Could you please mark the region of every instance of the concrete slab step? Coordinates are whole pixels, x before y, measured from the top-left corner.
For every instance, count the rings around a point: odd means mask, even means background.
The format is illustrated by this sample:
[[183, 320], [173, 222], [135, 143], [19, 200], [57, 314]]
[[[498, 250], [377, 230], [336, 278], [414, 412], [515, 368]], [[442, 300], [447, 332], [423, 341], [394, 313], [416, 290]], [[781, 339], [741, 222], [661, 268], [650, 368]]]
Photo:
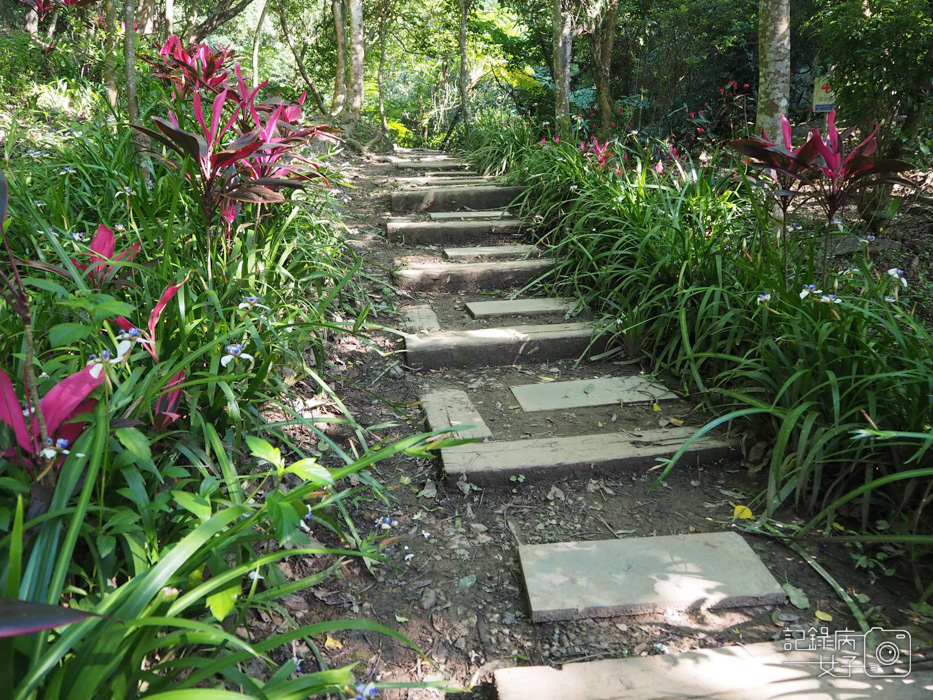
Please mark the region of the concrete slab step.
[[458, 187], [494, 184], [494, 179], [485, 177], [440, 178], [434, 177], [414, 177], [410, 178], [396, 178], [396, 184], [407, 189], [427, 188], [436, 187]]
[[464, 170], [469, 169], [469, 164], [461, 161], [449, 159], [415, 160], [404, 159], [406, 160], [396, 160], [394, 164], [396, 168], [424, 171], [441, 171]]
[[414, 305], [401, 308], [403, 325], [412, 332], [435, 331], [440, 330], [440, 324], [437, 316], [433, 310], [427, 305]]
[[620, 404], [630, 404], [675, 401], [679, 398], [659, 382], [640, 376], [629, 376], [533, 384], [510, 387], [512, 392], [524, 412], [571, 409], [581, 407]]
[[[595, 474], [633, 473], [655, 466], [658, 458], [671, 457], [695, 431], [687, 428], [643, 431], [639, 436], [628, 433], [611, 433], [565, 437], [544, 438], [461, 446], [442, 450], [442, 459], [446, 473], [455, 480], [463, 474], [473, 483], [508, 485], [510, 476], [522, 476], [530, 482], [549, 481], [571, 475], [585, 479]], [[715, 460], [727, 456], [733, 448], [732, 442], [715, 437], [704, 437], [693, 444], [684, 459], [693, 464], [699, 460]]]
[[500, 301], [472, 302], [466, 304], [467, 310], [473, 319], [490, 319], [500, 317], [523, 316], [535, 317], [546, 316], [565, 316], [573, 306], [570, 300], [554, 298], [542, 298], [540, 299], [521, 299]]
[[500, 209], [496, 210], [465, 211], [453, 212], [433, 212], [429, 214], [429, 218], [433, 221], [462, 220], [487, 219], [511, 219], [515, 217], [507, 210]]
[[442, 255], [451, 261], [460, 262], [488, 259], [518, 259], [534, 257], [540, 257], [542, 251], [535, 245], [502, 245], [500, 246], [486, 246], [455, 248], [445, 248]]
[[404, 238], [406, 243], [417, 244], [465, 244], [479, 242], [496, 235], [512, 235], [518, 233], [525, 223], [517, 219], [466, 221], [415, 221], [404, 219], [395, 219], [387, 222], [387, 235], [393, 239]]
[[465, 391], [454, 389], [436, 389], [421, 395], [422, 406], [429, 429], [433, 431], [460, 426], [468, 426], [455, 432], [455, 436], [461, 438], [475, 438], [482, 439], [493, 435]]
[[519, 557], [534, 622], [541, 622], [656, 613], [745, 607], [784, 604], [786, 593], [741, 535], [732, 531], [684, 535], [646, 537], [519, 546]]
[[552, 260], [540, 259], [538, 260], [522, 260], [468, 263], [462, 264], [438, 263], [426, 263], [416, 264], [393, 272], [394, 283], [401, 289], [423, 291], [458, 291], [463, 290], [474, 291], [496, 289], [502, 289], [528, 283], [554, 266]]
[[427, 171], [422, 172], [424, 177], [445, 177], [454, 180], [461, 178], [474, 177], [478, 176], [487, 177], [471, 169], [463, 169], [465, 170]]
[[869, 677], [862, 667], [853, 670], [849, 677], [835, 677], [826, 670], [833, 652], [785, 649], [782, 642], [766, 642], [756, 644], [708, 649], [680, 653], [566, 664], [560, 670], [545, 666], [534, 666], [499, 669], [494, 672], [498, 700], [683, 700], [687, 699], [740, 700], [913, 700], [933, 697], [933, 661], [914, 663], [910, 675], [902, 677]]
[[[541, 362], [563, 359], [576, 359], [586, 353], [590, 345], [593, 327], [589, 323], [563, 323], [559, 324], [532, 325], [459, 331], [447, 331], [410, 337], [405, 340], [408, 365], [416, 368], [435, 369], [446, 367], [472, 367], [509, 365], [524, 361]], [[605, 345], [593, 345], [593, 352], [600, 352]]]
[[450, 211], [463, 208], [476, 209], [490, 209], [507, 207], [524, 191], [522, 187], [490, 185], [486, 186], [458, 187], [449, 186], [415, 191], [398, 191], [391, 193], [391, 210], [395, 213], [441, 211]]

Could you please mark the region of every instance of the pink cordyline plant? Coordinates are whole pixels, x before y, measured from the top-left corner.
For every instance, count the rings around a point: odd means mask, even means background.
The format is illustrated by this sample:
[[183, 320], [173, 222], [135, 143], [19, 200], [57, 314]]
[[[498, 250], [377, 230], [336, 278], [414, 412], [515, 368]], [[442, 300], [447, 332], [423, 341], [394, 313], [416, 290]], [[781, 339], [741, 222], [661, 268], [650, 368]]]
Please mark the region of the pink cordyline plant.
[[[115, 256], [115, 233], [104, 224], [100, 224], [94, 237], [89, 246], [89, 264], [83, 264], [74, 259], [71, 260], [75, 267], [87, 275], [87, 280], [93, 287], [100, 289], [113, 279], [120, 267], [120, 263], [130, 262], [141, 252], [141, 246], [137, 244], [130, 245]], [[53, 272], [62, 276], [70, 278], [68, 271], [59, 266], [33, 261], [20, 261], [24, 264]]]

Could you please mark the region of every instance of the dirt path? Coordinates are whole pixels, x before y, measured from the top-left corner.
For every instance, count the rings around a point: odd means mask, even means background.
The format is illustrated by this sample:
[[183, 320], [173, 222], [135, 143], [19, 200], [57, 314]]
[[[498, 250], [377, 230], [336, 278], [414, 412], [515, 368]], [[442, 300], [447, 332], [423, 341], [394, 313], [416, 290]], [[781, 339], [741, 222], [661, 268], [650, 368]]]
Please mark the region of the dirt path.
[[[392, 522], [383, 551], [386, 561], [373, 564], [371, 573], [358, 559], [346, 562], [338, 577], [283, 602], [300, 624], [329, 619], [366, 618], [398, 630], [424, 650], [431, 664], [396, 640], [373, 633], [346, 632], [315, 640], [329, 667], [358, 663], [358, 675], [377, 682], [402, 683], [449, 679], [476, 698], [495, 697], [490, 672], [501, 667], [647, 655], [777, 639], [786, 625], [809, 626], [817, 609], [832, 614], [836, 630], [855, 624], [831, 588], [792, 552], [771, 540], [747, 535], [746, 539], [779, 582], [788, 582], [806, 592], [812, 605], [805, 611], [789, 605], [711, 612], [661, 614], [532, 624], [517, 556], [518, 545], [729, 530], [735, 504], [746, 503], [765, 486], [760, 473], [753, 473], [740, 458], [699, 466], [680, 465], [659, 488], [651, 490], [655, 474], [645, 471], [532, 483], [516, 477], [505, 487], [485, 488], [442, 478], [437, 462], [400, 458], [376, 467], [375, 476], [386, 488], [385, 499], [357, 502], [356, 519], [362, 526], [388, 517]], [[333, 368], [341, 379], [335, 387], [361, 425], [398, 424], [377, 433], [388, 440], [423, 430], [417, 401], [427, 386], [464, 389], [494, 433], [509, 439], [593, 433], [608, 427], [630, 430], [654, 429], [674, 422], [703, 423], [690, 404], [679, 400], [662, 408], [606, 406], [529, 414], [514, 410], [508, 387], [521, 383], [638, 373], [639, 366], [606, 362], [575, 365], [573, 361], [542, 362], [526, 360], [521, 364], [479, 370], [472, 368], [420, 371], [407, 369], [400, 337], [386, 333], [373, 336], [378, 352], [362, 343], [341, 341]], [[354, 187], [343, 212], [354, 245], [363, 255], [376, 300], [386, 304], [371, 321], [397, 328], [402, 320], [388, 309], [414, 304], [431, 304], [445, 328], [484, 327], [463, 312], [465, 302], [504, 298], [503, 292], [402, 292], [391, 286], [389, 274], [397, 259], [412, 255], [423, 261], [438, 259], [439, 248], [422, 245], [405, 247], [387, 240], [388, 194], [399, 175], [416, 175], [375, 160], [357, 160], [346, 171]], [[856, 576], [848, 550], [812, 550], [848, 590], [869, 595], [882, 623], [903, 624], [897, 592], [906, 582], [882, 577], [874, 586], [864, 574]], [[443, 696], [441, 691], [420, 687], [381, 690], [380, 697], [417, 699]], [[315, 653], [302, 643], [293, 650], [307, 669], [315, 666]], [[280, 621], [271, 618], [259, 622], [273, 629]], [[291, 575], [306, 574], [297, 563]]]

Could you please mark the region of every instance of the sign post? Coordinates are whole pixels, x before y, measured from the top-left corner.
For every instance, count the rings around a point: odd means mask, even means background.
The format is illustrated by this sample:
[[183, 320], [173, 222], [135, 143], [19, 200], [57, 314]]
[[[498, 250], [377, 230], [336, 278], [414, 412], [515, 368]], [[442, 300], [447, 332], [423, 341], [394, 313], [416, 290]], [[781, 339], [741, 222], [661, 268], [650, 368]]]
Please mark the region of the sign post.
[[814, 81], [814, 88], [812, 102], [812, 108], [814, 112], [821, 113], [827, 113], [832, 111], [834, 107], [834, 96], [830, 86], [828, 77], [824, 76], [820, 77], [816, 77]]

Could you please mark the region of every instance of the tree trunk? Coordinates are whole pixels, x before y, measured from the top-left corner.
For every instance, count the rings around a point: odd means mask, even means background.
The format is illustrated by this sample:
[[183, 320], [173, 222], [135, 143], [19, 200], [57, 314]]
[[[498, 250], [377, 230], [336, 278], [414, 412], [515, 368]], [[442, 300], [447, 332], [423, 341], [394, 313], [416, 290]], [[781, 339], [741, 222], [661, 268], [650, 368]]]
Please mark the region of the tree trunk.
[[104, 83], [107, 94], [108, 102], [113, 109], [117, 108], [118, 98], [116, 67], [116, 36], [115, 32], [116, 26], [116, 17], [115, 0], [105, 0], [103, 10], [105, 43], [104, 48]]
[[220, 27], [240, 14], [251, 4], [252, 0], [240, 0], [234, 4], [235, 0], [224, 0], [217, 6], [216, 11], [191, 31], [187, 39], [188, 43], [200, 42], [206, 37]]
[[572, 50], [572, 15], [565, 6], [565, 0], [552, 0], [553, 24], [553, 66], [552, 70], [555, 87], [555, 115], [556, 129], [561, 137], [569, 137], [571, 129], [569, 100], [570, 88], [570, 69]]
[[380, 58], [378, 72], [378, 88], [380, 120], [380, 127], [383, 141], [389, 141], [389, 130], [386, 116], [385, 101], [384, 78], [385, 70], [387, 37], [389, 13], [390, 9], [388, 0], [386, 0], [383, 7], [383, 11], [380, 18], [379, 36], [380, 46]]
[[26, 13], [24, 27], [25, 31], [34, 37], [38, 36], [38, 26], [39, 20], [37, 11], [33, 9], [29, 9]]
[[349, 0], [349, 36], [348, 57], [349, 71], [347, 91], [347, 110], [346, 129], [348, 133], [352, 134], [360, 120], [364, 97], [364, 72], [365, 46], [363, 16], [363, 0]]
[[789, 0], [759, 0], [759, 87], [756, 127], [757, 133], [764, 129], [772, 139], [777, 139], [781, 131], [780, 116], [787, 112], [790, 92], [790, 13]]
[[594, 60], [596, 65], [596, 91], [600, 122], [600, 130], [605, 137], [611, 132], [614, 115], [611, 98], [610, 81], [610, 73], [618, 13], [618, 0], [609, 0], [598, 20], [593, 39]]
[[335, 35], [336, 61], [335, 81], [331, 109], [331, 117], [337, 117], [342, 113], [345, 106], [347, 93], [346, 74], [346, 24], [344, 15], [343, 0], [332, 0], [332, 11], [334, 19]]
[[135, 40], [136, 34], [133, 28], [135, 23], [136, 13], [135, 0], [125, 0], [124, 19], [125, 28], [124, 35], [124, 55], [127, 104], [129, 123], [138, 123], [139, 118], [138, 103], [136, 87], [136, 76], [135, 67], [136, 53]]
[[256, 27], [253, 40], [252, 53], [252, 87], [258, 86], [260, 82], [259, 73], [259, 52], [262, 30], [268, 7], [268, 0], [262, 0], [263, 5], [261, 11]]
[[138, 16], [140, 21], [140, 34], [143, 36], [148, 36], [154, 33], [155, 5], [154, 0], [140, 0]]
[[173, 34], [174, 0], [165, 0], [164, 14], [165, 32], [164, 32], [166, 39]]
[[311, 92], [315, 103], [321, 115], [327, 117], [327, 112], [320, 94], [313, 80], [306, 70], [302, 54], [297, 51], [287, 26], [286, 15], [282, 0], [277, 0], [278, 13], [283, 36], [294, 58], [299, 73]]
[[460, 12], [459, 42], [460, 54], [460, 65], [459, 86], [462, 116], [465, 130], [469, 131], [471, 127], [471, 111], [469, 103], [470, 76], [467, 53], [467, 21], [472, 0], [459, 0]]

